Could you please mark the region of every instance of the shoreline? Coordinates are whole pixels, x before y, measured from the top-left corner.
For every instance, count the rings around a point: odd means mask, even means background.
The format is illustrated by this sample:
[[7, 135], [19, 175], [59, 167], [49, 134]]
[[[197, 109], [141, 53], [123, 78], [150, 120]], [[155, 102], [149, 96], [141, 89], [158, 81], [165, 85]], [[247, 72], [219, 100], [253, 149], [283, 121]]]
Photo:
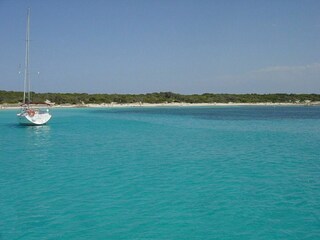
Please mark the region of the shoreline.
[[[68, 104], [54, 105], [49, 108], [116, 108], [133, 107], [137, 107], [141, 108], [146, 107], [215, 107], [224, 106], [222, 107], [231, 106], [287, 106], [320, 106], [320, 102], [296, 103], [235, 103], [229, 102], [231, 103], [128, 103], [122, 104], [118, 103], [86, 104]], [[21, 108], [19, 104], [0, 104], [0, 110], [19, 109]], [[41, 106], [38, 107], [41, 108]]]

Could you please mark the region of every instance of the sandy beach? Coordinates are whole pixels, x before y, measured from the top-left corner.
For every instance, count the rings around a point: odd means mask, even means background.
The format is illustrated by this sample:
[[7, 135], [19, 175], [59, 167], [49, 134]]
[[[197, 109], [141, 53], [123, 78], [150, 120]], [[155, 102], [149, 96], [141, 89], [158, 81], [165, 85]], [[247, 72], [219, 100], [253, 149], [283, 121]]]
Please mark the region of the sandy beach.
[[[296, 103], [235, 103], [229, 102], [231, 103], [153, 103], [128, 103], [124, 104], [114, 103], [90, 104], [67, 104], [55, 105], [49, 107], [51, 108], [112, 108], [135, 107], [208, 107], [231, 106], [320, 106], [320, 102]], [[15, 109], [19, 109], [21, 105], [17, 104], [0, 104], [0, 110]], [[37, 106], [40, 108], [43, 106]]]

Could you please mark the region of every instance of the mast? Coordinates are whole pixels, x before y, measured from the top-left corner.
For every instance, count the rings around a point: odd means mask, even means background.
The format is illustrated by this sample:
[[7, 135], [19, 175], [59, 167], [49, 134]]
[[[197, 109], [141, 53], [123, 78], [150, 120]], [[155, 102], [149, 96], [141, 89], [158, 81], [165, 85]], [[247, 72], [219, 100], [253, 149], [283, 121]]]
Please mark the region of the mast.
[[27, 104], [31, 103], [30, 102], [30, 91], [29, 66], [29, 55], [30, 37], [30, 8], [28, 8], [27, 18], [26, 35], [26, 47], [25, 64], [24, 89], [23, 104], [25, 104], [26, 102], [26, 93], [27, 91]]

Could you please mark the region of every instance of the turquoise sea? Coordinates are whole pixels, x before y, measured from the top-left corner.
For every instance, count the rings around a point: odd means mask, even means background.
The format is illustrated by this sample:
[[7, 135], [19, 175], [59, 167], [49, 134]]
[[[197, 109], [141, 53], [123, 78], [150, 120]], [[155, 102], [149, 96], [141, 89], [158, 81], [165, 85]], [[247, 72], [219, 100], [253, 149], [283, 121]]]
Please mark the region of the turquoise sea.
[[171, 108], [159, 108], [52, 109], [53, 118], [48, 125], [37, 127], [22, 127], [17, 124], [16, 116], [17, 110], [0, 110], [0, 240], [23, 239], [219, 239], [298, 239], [320, 239], [320, 107], [187, 107]]

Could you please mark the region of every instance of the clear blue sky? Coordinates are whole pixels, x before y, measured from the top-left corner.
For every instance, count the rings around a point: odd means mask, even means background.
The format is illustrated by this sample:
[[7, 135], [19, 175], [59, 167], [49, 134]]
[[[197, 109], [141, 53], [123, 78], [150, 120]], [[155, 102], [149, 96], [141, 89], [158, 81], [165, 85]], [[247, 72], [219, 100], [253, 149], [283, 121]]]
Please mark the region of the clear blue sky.
[[27, 7], [31, 7], [31, 64], [32, 90], [38, 92], [132, 93], [141, 93], [167, 91], [182, 93], [273, 93], [277, 92], [296, 93], [320, 93], [320, 0], [264, 0], [241, 1], [169, 0], [116, 0], [112, 1], [102, 0], [0, 0], [0, 90], [23, 90], [23, 78], [18, 73], [20, 65], [24, 65], [26, 20]]

